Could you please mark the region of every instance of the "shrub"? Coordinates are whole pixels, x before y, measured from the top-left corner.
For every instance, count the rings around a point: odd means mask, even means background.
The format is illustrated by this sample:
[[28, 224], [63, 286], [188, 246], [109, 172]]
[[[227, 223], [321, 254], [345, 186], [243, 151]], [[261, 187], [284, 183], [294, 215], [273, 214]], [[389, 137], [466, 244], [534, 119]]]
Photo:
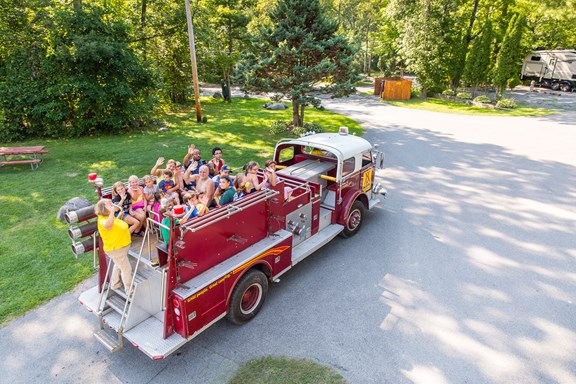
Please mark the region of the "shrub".
[[420, 98], [421, 94], [422, 94], [422, 87], [418, 84], [414, 84], [413, 82], [411, 89], [411, 94], [410, 98]]
[[292, 132], [295, 136], [299, 137], [304, 134], [307, 133], [307, 129], [304, 127], [296, 127], [292, 129]]
[[516, 108], [517, 106], [516, 102], [512, 99], [502, 99], [497, 102], [496, 106], [500, 108], [511, 109]]
[[275, 120], [272, 124], [269, 130], [270, 134], [277, 134], [288, 131], [291, 123], [290, 121]]
[[123, 22], [111, 22], [106, 9], [86, 5], [81, 12], [75, 12], [72, 7], [38, 18], [38, 31], [50, 30], [50, 34], [38, 36], [28, 43], [23, 41], [21, 46], [3, 52], [0, 85], [0, 107], [3, 111], [2, 128], [0, 132], [0, 142], [35, 137], [67, 137], [105, 133], [117, 133], [136, 128], [134, 122], [146, 122], [151, 116], [149, 112], [157, 102], [154, 90], [156, 83], [154, 71], [138, 58], [136, 50], [131, 46], [131, 37], [128, 25]]
[[508, 80], [507, 85], [511, 90], [522, 83], [518, 76], [514, 76], [514, 77]]
[[450, 89], [447, 89], [443, 91], [442, 94], [446, 96], [454, 96], [455, 94], [454, 90]]
[[323, 131], [323, 129], [319, 123], [314, 122], [310, 122], [308, 123], [304, 123], [304, 126], [305, 130], [309, 132], [312, 131], [316, 133], [322, 133]]
[[467, 100], [471, 100], [472, 98], [472, 97], [471, 93], [467, 92], [459, 92], [456, 96], [457, 98]]
[[491, 100], [488, 96], [484, 95], [480, 95], [480, 96], [475, 97], [473, 101], [479, 103], [490, 103], [491, 101]]

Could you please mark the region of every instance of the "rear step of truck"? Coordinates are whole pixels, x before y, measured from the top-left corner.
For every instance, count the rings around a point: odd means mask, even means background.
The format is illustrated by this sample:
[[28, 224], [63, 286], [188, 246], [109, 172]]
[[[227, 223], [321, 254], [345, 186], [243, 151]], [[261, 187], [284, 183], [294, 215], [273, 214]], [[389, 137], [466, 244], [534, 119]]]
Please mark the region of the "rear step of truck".
[[122, 337], [118, 337], [116, 338], [104, 329], [101, 329], [94, 333], [94, 337], [110, 352], [115, 352], [123, 348]]
[[[150, 290], [152, 286], [158, 286], [163, 272], [145, 265], [141, 265], [134, 275], [133, 292], [128, 298], [124, 288], [112, 289], [105, 287], [102, 298], [96, 286], [80, 295], [79, 301], [98, 316], [100, 321], [100, 329], [94, 333], [95, 338], [99, 341], [111, 352], [115, 352], [123, 348], [123, 334], [145, 321], [161, 310], [160, 305], [160, 298], [157, 298], [157, 305], [151, 305]], [[100, 309], [98, 303], [102, 303]]]

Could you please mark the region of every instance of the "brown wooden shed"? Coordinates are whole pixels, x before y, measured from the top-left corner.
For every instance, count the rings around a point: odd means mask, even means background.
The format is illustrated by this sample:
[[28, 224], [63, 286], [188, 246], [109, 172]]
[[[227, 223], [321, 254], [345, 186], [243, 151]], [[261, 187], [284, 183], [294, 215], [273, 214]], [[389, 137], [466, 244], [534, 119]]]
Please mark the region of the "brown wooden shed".
[[385, 100], [409, 100], [411, 95], [411, 85], [412, 81], [407, 79], [398, 77], [392, 78], [386, 78], [384, 84], [384, 88], [382, 93], [381, 98]]

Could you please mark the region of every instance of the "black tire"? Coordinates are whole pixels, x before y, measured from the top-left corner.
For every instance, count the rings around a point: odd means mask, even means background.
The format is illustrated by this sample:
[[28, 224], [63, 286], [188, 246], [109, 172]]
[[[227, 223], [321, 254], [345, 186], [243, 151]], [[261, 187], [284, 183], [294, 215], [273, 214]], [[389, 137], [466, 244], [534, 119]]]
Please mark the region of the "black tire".
[[556, 91], [560, 89], [560, 83], [556, 82], [555, 82], [551, 84], [551, 89]]
[[364, 216], [364, 206], [361, 201], [356, 200], [352, 205], [346, 221], [344, 230], [340, 233], [342, 237], [347, 238], [354, 236], [360, 229], [362, 225]]
[[262, 272], [253, 268], [245, 274], [237, 283], [232, 295], [227, 315], [228, 320], [237, 325], [243, 324], [255, 317], [261, 308], [265, 300], [268, 289], [268, 280], [266, 275]]
[[560, 90], [564, 92], [569, 92], [573, 89], [572, 88], [569, 84], [561, 84], [560, 86]]

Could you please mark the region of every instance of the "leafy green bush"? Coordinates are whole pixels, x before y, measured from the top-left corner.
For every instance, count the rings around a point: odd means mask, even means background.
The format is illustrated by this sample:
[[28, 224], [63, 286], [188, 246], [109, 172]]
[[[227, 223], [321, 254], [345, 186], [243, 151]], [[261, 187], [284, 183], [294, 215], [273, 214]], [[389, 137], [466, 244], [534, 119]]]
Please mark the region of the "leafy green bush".
[[145, 123], [149, 117], [149, 112], [156, 101], [154, 95], [155, 82], [151, 71], [137, 56], [131, 45], [128, 25], [123, 22], [109, 22], [107, 10], [86, 4], [81, 12], [76, 12], [70, 7], [38, 19], [37, 33], [29, 33], [36, 38], [31, 42], [27, 40], [5, 52], [0, 80], [0, 107], [4, 115], [0, 132], [0, 142], [35, 137], [66, 137], [106, 133], [124, 132], [135, 128], [134, 122]]
[[517, 103], [512, 99], [502, 99], [497, 102], [496, 106], [500, 108], [511, 109], [513, 109], [517, 107]]
[[480, 96], [475, 97], [473, 101], [479, 103], [490, 103], [491, 101], [491, 100], [488, 96], [484, 95], [480, 95]]
[[275, 120], [272, 124], [269, 130], [270, 134], [280, 134], [280, 133], [288, 131], [291, 124], [291, 122], [289, 121]]
[[304, 127], [294, 127], [292, 130], [292, 132], [295, 136], [299, 137], [304, 134], [308, 132], [308, 130]]
[[508, 80], [507, 85], [509, 89], [513, 89], [514, 88], [522, 83], [518, 76], [514, 76], [514, 77]]
[[472, 98], [472, 97], [471, 93], [467, 92], [458, 92], [456, 96], [457, 98], [467, 100], [471, 100]]
[[450, 89], [447, 89], [443, 91], [442, 94], [446, 96], [454, 96], [455, 94], [454, 90]]
[[305, 124], [303, 126], [306, 131], [310, 132], [312, 131], [316, 133], [321, 133], [324, 131], [320, 124], [315, 122], [311, 122], [307, 123], [303, 123]]
[[411, 93], [410, 98], [420, 98], [421, 94], [422, 94], [422, 89], [421, 85], [415, 85], [413, 82], [411, 89]]

